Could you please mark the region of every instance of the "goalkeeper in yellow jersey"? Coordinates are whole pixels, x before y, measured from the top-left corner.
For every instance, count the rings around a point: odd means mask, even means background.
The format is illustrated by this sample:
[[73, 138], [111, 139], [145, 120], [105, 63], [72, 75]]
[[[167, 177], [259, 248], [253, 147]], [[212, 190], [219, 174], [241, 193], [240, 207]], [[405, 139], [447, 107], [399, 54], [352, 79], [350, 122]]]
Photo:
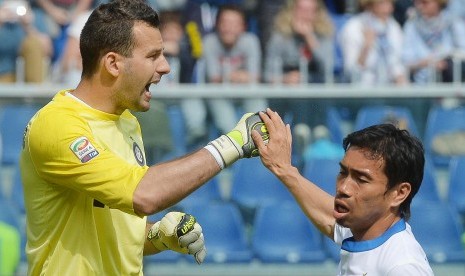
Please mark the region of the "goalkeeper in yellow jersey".
[[158, 83], [163, 75], [171, 71], [163, 53], [163, 43], [159, 29], [160, 22], [157, 13], [141, 0], [118, 0], [98, 6], [91, 14], [81, 33], [80, 46], [83, 68], [81, 80], [76, 89], [61, 91], [31, 119], [24, 136], [24, 147], [20, 158], [21, 173], [24, 187], [27, 221], [27, 241], [28, 275], [143, 275], [142, 259], [144, 255], [170, 250], [192, 255], [199, 264], [205, 259], [206, 251], [201, 227], [193, 215], [176, 212], [169, 213], [157, 223], [147, 222], [146, 216], [163, 210], [175, 204], [213, 177], [223, 168], [244, 157], [257, 156], [256, 141], [269, 139], [261, 119], [267, 114], [246, 113], [234, 129], [193, 153], [178, 159], [149, 167], [146, 165], [140, 126], [130, 111], [147, 111], [150, 106], [150, 85]]

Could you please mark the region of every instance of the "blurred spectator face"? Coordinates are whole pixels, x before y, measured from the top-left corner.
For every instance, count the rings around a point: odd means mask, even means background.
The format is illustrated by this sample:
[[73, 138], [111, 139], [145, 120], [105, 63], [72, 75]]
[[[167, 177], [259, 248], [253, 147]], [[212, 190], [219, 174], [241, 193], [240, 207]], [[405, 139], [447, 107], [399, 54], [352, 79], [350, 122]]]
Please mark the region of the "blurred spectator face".
[[436, 17], [440, 12], [442, 8], [438, 0], [415, 0], [414, 3], [416, 8], [423, 17], [428, 18]]
[[179, 23], [175, 22], [169, 22], [165, 23], [161, 30], [162, 37], [165, 42], [179, 42], [181, 39], [183, 35], [183, 31], [182, 27]]
[[370, 10], [375, 16], [383, 20], [384, 20], [388, 19], [391, 15], [393, 11], [394, 7], [393, 6], [392, 0], [382, 0], [380, 1], [376, 1], [371, 5]]
[[316, 18], [318, 7], [319, 7], [318, 0], [296, 0], [293, 11], [293, 19], [299, 21], [309, 22], [313, 22]]
[[236, 43], [240, 36], [245, 30], [245, 23], [242, 15], [236, 11], [228, 10], [224, 10], [218, 19], [217, 26], [217, 32], [221, 41], [225, 47], [230, 48]]

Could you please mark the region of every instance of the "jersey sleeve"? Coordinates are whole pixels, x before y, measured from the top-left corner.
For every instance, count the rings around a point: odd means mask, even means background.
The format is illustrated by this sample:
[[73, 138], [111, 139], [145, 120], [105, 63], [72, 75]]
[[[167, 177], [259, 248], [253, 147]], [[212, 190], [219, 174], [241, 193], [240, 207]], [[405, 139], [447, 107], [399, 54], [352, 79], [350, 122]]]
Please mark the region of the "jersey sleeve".
[[[25, 149], [29, 154], [36, 173], [44, 180], [58, 187], [64, 187], [81, 192], [107, 206], [111, 208], [119, 209], [128, 213], [135, 214], [133, 206], [133, 194], [140, 180], [146, 172], [148, 167], [130, 163], [104, 146], [98, 143], [86, 121], [76, 114], [46, 112], [44, 115], [40, 113], [32, 120], [25, 138]], [[80, 158], [77, 153], [85, 154], [85, 147], [92, 153]]]

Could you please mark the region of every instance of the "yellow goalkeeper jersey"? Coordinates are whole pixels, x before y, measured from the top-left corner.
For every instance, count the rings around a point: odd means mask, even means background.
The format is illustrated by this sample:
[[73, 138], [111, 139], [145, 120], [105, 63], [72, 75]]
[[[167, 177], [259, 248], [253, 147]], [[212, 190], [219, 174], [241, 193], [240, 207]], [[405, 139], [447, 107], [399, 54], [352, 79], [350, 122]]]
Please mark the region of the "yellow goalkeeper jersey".
[[148, 168], [145, 163], [140, 126], [135, 117], [128, 110], [120, 115], [109, 114], [93, 109], [64, 91], [60, 91], [55, 97], [32, 118], [25, 132], [20, 164], [24, 188], [27, 219], [27, 241], [28, 275], [142, 275], [143, 248], [145, 239], [146, 218], [136, 215], [133, 208], [133, 192]]

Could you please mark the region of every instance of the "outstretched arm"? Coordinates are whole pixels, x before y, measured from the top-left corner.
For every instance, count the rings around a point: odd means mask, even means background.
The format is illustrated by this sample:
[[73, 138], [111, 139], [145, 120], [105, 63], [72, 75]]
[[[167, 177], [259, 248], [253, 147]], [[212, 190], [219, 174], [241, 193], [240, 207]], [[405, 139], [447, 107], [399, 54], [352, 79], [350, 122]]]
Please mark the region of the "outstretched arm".
[[334, 198], [316, 185], [301, 175], [297, 168], [291, 164], [291, 155], [292, 137], [289, 124], [285, 124], [277, 113], [269, 109], [264, 113], [260, 113], [261, 118], [265, 123], [270, 136], [269, 142], [266, 144], [261, 140], [261, 136], [257, 133], [252, 133], [252, 136], [259, 151], [262, 163], [275, 175], [276, 175], [292, 194], [303, 211], [306, 215], [321, 232], [332, 239], [335, 222], [333, 215]]

